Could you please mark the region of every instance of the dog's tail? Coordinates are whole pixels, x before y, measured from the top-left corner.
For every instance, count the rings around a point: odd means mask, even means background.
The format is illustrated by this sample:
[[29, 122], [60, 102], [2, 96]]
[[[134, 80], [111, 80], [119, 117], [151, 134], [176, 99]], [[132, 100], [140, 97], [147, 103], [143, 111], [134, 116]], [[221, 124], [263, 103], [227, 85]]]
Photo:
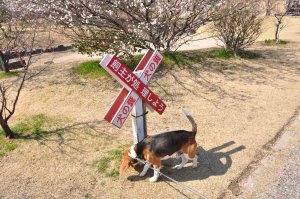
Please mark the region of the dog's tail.
[[192, 125], [192, 129], [193, 137], [195, 137], [197, 132], [197, 125], [194, 120], [193, 118], [187, 110], [183, 109], [182, 110], [184, 114], [188, 119], [191, 123]]

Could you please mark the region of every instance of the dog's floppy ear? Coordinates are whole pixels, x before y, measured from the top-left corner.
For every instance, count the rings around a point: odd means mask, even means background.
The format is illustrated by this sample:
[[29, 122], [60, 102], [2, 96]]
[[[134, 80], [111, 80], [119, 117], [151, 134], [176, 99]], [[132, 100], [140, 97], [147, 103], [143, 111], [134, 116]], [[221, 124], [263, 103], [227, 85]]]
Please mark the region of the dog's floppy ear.
[[123, 175], [127, 169], [131, 166], [131, 162], [133, 159], [127, 154], [130, 152], [130, 148], [129, 147], [125, 149], [122, 160], [119, 171], [120, 174]]

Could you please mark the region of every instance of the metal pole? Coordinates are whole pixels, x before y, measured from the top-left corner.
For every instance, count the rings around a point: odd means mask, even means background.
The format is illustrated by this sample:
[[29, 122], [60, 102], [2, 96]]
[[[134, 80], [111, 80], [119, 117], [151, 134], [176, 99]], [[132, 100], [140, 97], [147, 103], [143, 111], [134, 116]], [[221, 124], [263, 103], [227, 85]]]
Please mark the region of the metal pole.
[[[132, 110], [132, 120], [133, 136], [133, 140], [134, 144], [135, 144], [143, 140], [147, 134], [146, 117], [146, 103], [143, 102], [141, 98], [139, 98], [136, 103]], [[136, 75], [140, 75], [141, 71], [137, 71], [139, 72], [134, 72]]]
[[134, 144], [138, 143], [138, 142], [142, 141], [147, 134], [146, 125], [145, 103], [140, 99], [136, 102], [136, 103], [132, 111], [132, 120], [133, 136], [133, 140]]

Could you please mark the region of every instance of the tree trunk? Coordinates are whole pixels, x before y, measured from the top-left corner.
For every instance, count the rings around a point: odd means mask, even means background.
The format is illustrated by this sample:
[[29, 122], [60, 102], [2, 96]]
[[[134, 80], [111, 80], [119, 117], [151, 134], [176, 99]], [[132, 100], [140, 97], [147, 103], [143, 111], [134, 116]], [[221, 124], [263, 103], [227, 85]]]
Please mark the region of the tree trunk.
[[229, 44], [225, 42], [224, 41], [224, 46], [225, 50], [230, 51], [231, 49]]
[[238, 56], [238, 52], [239, 51], [235, 50], [232, 52], [234, 53], [234, 57], [237, 57]]
[[279, 22], [277, 23], [276, 24], [275, 37], [276, 43], [279, 43], [279, 37], [280, 27], [281, 23]]
[[5, 136], [5, 137], [10, 138], [8, 139], [14, 138], [16, 137], [12, 130], [10, 128], [5, 120], [1, 117], [0, 118], [0, 124], [4, 132]]
[[266, 11], [265, 15], [268, 16], [270, 16], [270, 0], [266, 0]]
[[5, 72], [10, 72], [8, 66], [8, 62], [5, 58], [5, 56], [0, 50], [0, 65], [1, 69]]
[[234, 56], [237, 57], [239, 53], [240, 50], [238, 46], [236, 45], [238, 44], [235, 44], [232, 50], [233, 50]]

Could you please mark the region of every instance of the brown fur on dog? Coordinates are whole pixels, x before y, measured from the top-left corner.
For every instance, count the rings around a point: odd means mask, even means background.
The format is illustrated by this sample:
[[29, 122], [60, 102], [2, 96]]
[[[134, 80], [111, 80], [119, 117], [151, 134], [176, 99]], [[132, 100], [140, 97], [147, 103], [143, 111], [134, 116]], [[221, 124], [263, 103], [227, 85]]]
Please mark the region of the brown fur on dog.
[[135, 160], [128, 155], [128, 154], [130, 151], [130, 147], [129, 147], [125, 149], [121, 163], [119, 171], [120, 174], [123, 175], [129, 167], [133, 165], [133, 160]]

